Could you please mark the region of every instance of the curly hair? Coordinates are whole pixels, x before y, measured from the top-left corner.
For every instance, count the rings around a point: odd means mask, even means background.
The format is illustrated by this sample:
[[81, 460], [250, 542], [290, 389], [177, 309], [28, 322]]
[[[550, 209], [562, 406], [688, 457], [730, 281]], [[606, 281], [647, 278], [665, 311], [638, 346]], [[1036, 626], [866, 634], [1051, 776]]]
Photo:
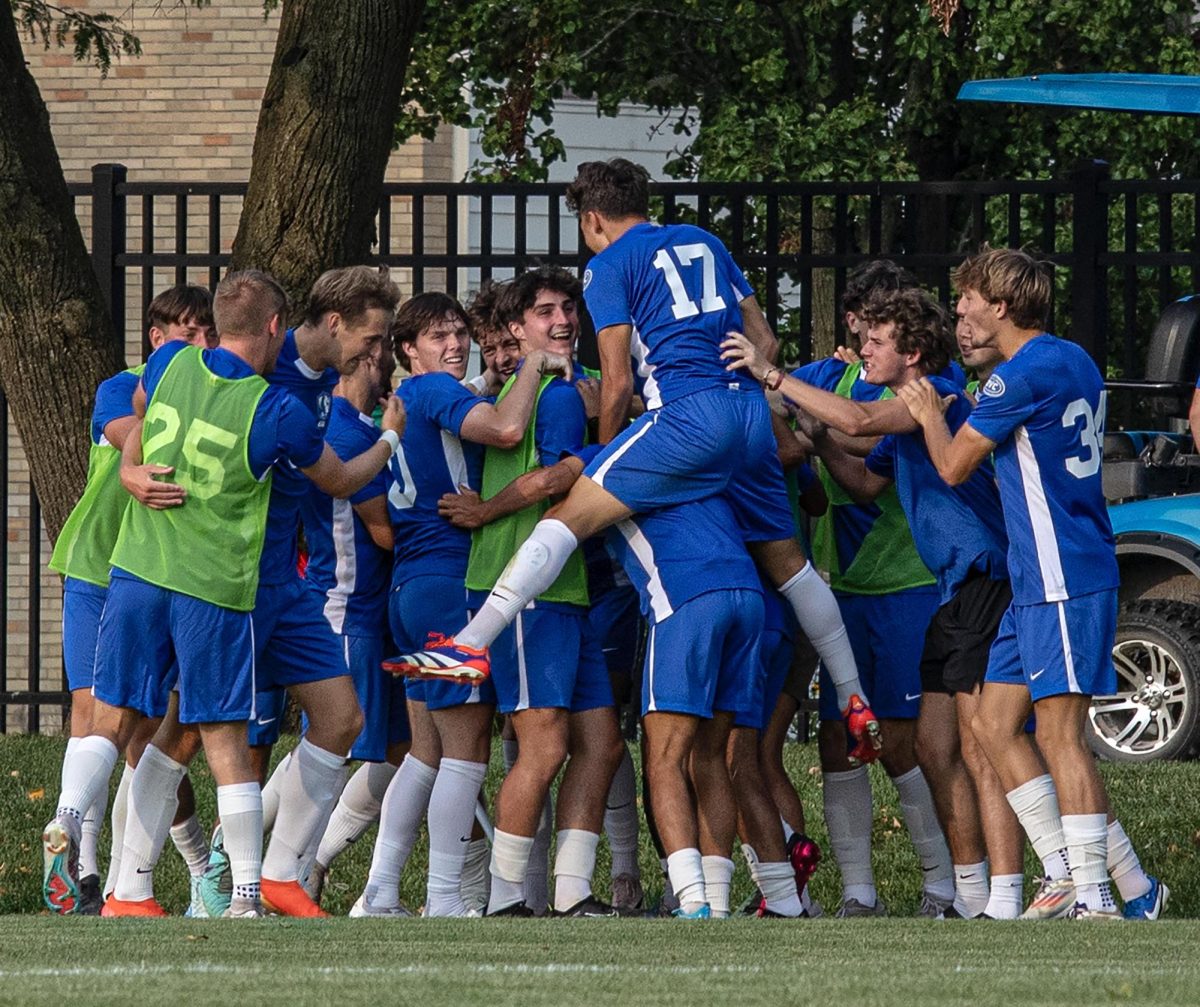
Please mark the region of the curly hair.
[[486, 278], [465, 310], [471, 331], [472, 339], [478, 343], [484, 332], [503, 330], [504, 325], [499, 316], [499, 307], [504, 295], [506, 283]]
[[952, 359], [955, 347], [953, 327], [949, 313], [926, 292], [918, 288], [877, 291], [862, 308], [862, 316], [869, 325], [894, 323], [892, 338], [898, 352], [904, 354], [919, 353], [922, 366], [926, 374], [935, 374], [946, 368]]
[[872, 294], [878, 291], [890, 291], [919, 287], [919, 282], [915, 275], [888, 259], [876, 259], [858, 265], [848, 273], [841, 301], [842, 312], [860, 313]]
[[951, 273], [952, 282], [959, 291], [974, 290], [990, 304], [1005, 303], [1009, 317], [1019, 329], [1039, 329], [1046, 325], [1050, 311], [1053, 287], [1048, 265], [1022, 250], [1009, 248], [992, 249], [985, 245], [977, 254], [969, 257]]

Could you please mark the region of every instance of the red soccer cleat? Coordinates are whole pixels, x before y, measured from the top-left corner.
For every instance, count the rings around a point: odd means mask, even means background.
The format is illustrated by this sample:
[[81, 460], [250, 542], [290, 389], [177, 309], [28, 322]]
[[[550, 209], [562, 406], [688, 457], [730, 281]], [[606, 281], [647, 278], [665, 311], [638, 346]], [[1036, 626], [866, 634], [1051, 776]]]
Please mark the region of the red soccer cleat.
[[100, 916], [108, 918], [125, 917], [168, 917], [169, 915], [157, 902], [153, 897], [142, 900], [130, 901], [117, 899], [113, 894], [104, 903]]
[[855, 767], [873, 762], [878, 759], [882, 746], [882, 736], [878, 720], [862, 698], [855, 693], [850, 698], [847, 708], [842, 713], [852, 739], [857, 742], [848, 755], [850, 765]]
[[298, 881], [275, 881], [261, 878], [261, 898], [264, 908], [279, 915], [300, 918], [328, 918], [330, 914], [321, 909], [308, 895]]
[[794, 833], [788, 841], [787, 846], [788, 857], [795, 874], [797, 893], [801, 894], [815, 871], [822, 858], [821, 850], [817, 843], [805, 835]]
[[490, 676], [490, 659], [486, 648], [479, 649], [456, 643], [454, 639], [438, 633], [430, 633], [425, 650], [384, 660], [381, 665], [384, 671], [402, 676], [430, 680], [447, 681], [475, 686]]

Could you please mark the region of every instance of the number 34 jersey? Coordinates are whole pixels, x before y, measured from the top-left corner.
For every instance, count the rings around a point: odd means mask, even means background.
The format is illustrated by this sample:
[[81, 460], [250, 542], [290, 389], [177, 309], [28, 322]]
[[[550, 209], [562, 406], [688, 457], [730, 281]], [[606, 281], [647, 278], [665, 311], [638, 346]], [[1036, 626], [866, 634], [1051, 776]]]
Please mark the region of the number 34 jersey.
[[740, 379], [726, 371], [719, 347], [728, 331], [743, 331], [739, 302], [752, 294], [748, 283], [719, 239], [701, 228], [690, 225], [659, 225], [647, 222], [634, 225], [590, 261], [584, 275], [584, 296], [597, 332], [609, 326], [629, 324], [633, 329], [631, 349], [647, 406], [652, 409], [699, 390], [728, 386]]
[[997, 443], [995, 461], [1009, 543], [1008, 562], [1015, 604], [1022, 605], [1064, 600], [1120, 586], [1114, 539], [1102, 490], [1101, 467], [1106, 399], [1102, 378], [1090, 357], [1077, 345], [1044, 333], [1027, 342], [1010, 360], [1000, 364], [980, 391], [978, 406], [967, 421], [976, 431]]

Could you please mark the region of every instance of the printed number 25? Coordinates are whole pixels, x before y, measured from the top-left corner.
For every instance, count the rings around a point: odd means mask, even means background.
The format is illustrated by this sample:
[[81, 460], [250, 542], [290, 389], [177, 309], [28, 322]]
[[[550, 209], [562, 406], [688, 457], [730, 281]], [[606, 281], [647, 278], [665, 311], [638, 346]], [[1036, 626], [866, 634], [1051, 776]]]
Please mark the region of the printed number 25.
[[1102, 457], [1102, 448], [1106, 415], [1106, 392], [1102, 392], [1094, 415], [1086, 400], [1082, 398], [1075, 400], [1068, 405], [1062, 417], [1062, 426], [1066, 428], [1074, 428], [1077, 419], [1082, 418], [1083, 422], [1079, 430], [1081, 445], [1081, 454], [1066, 458], [1066, 468], [1074, 477], [1082, 479], [1094, 475], [1100, 468]]
[[[665, 248], [658, 251], [653, 262], [654, 267], [662, 271], [673, 298], [672, 308], [675, 319], [679, 320], [700, 314], [723, 310], [726, 306], [725, 300], [717, 293], [715, 260], [711, 249], [702, 242], [673, 246], [671, 250], [678, 261], [679, 267]], [[678, 269], [687, 268], [697, 259], [701, 260], [702, 274], [702, 296], [699, 305], [691, 299]]]

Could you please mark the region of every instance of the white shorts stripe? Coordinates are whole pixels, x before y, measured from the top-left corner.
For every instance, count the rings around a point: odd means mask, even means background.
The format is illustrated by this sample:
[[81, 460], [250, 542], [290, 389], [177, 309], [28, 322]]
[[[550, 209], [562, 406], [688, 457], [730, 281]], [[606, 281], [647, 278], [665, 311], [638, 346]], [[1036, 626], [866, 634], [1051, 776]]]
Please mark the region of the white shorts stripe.
[[1068, 688], [1071, 693], [1081, 693], [1076, 675], [1068, 630], [1065, 607], [1061, 600], [1057, 605], [1060, 630]]
[[515, 620], [515, 632], [519, 685], [519, 696], [515, 711], [521, 711], [529, 708], [529, 690], [524, 649], [523, 623], [521, 613], [518, 613]]
[[1057, 539], [1037, 459], [1026, 428], [1020, 425], [1014, 433], [1019, 468], [1044, 590], [1046, 602], [1062, 601], [1068, 597]]
[[602, 464], [591, 478], [597, 485], [603, 487], [603, 480], [609, 470], [617, 460], [654, 426], [658, 418], [657, 412], [651, 420], [632, 436]]
[[649, 698], [647, 708], [647, 712], [654, 712], [656, 708], [654, 689], [655, 651], [655, 642], [656, 624], [652, 624], [650, 628], [648, 648], [648, 688]]
[[246, 616], [249, 624], [251, 649], [251, 677], [252, 699], [251, 710], [249, 716], [249, 721], [255, 721], [257, 718], [256, 701], [257, 693], [256, 670], [256, 654], [257, 650], [255, 641], [254, 626], [253, 618], [251, 613], [247, 613]]

